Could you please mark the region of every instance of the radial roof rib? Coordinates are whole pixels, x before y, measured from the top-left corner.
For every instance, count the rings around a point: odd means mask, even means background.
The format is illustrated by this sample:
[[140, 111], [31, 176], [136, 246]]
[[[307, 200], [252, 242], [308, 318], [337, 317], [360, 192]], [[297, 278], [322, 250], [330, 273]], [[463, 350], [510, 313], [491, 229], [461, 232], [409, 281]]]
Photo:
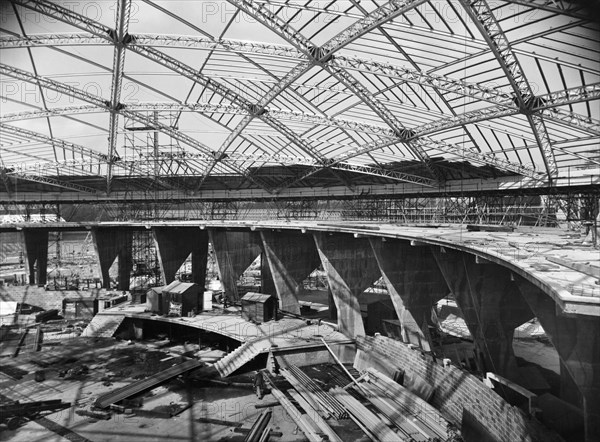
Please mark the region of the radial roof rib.
[[[511, 96], [484, 83], [471, 83], [440, 75], [436, 75], [387, 63], [378, 62], [358, 57], [343, 56], [337, 56], [331, 62], [345, 69], [361, 71], [385, 76], [397, 80], [427, 86], [509, 107], [516, 107]], [[248, 54], [259, 54], [296, 60], [306, 58], [304, 53], [290, 46], [222, 39], [216, 42], [203, 37], [189, 36], [147, 35], [133, 34], [128, 46], [130, 48], [135, 46], [152, 47], [202, 48]], [[24, 38], [9, 36], [0, 36], [0, 48], [37, 47], [67, 45], [81, 45], [113, 44], [110, 40], [89, 34], [60, 34], [56, 35], [37, 35]], [[307, 61], [301, 65], [310, 65]]]
[[116, 29], [112, 30], [109, 34], [114, 44], [113, 67], [113, 72], [111, 86], [110, 114], [109, 125], [109, 143], [107, 179], [107, 194], [111, 193], [112, 170], [114, 159], [117, 153], [116, 148], [118, 129], [118, 124], [119, 110], [121, 106], [120, 100], [121, 94], [126, 51], [125, 47], [132, 38], [128, 33], [131, 9], [131, 0], [118, 0], [116, 11]]
[[[270, 115], [278, 119], [307, 123], [315, 125], [329, 126], [359, 132], [368, 133], [384, 137], [394, 138], [394, 134], [389, 127], [375, 125], [347, 119], [275, 109], [269, 109]], [[142, 102], [140, 103], [123, 103], [128, 110], [136, 112], [151, 111], [165, 111], [211, 113], [241, 115], [249, 115], [247, 110], [236, 105], [195, 103], [184, 104], [180, 103], [150, 102]], [[7, 122], [48, 117], [104, 112], [104, 108], [93, 105], [84, 105], [80, 106], [70, 106], [62, 108], [55, 108], [48, 110], [36, 110], [19, 112], [0, 116], [0, 122]]]
[[486, 0], [460, 0], [467, 13], [483, 36], [511, 84], [520, 110], [527, 118], [542, 154], [549, 182], [559, 173], [557, 168], [549, 137], [543, 119], [538, 115], [532, 113], [534, 95], [526, 77], [523, 72], [518, 60], [511, 47], [509, 42], [497, 21]]

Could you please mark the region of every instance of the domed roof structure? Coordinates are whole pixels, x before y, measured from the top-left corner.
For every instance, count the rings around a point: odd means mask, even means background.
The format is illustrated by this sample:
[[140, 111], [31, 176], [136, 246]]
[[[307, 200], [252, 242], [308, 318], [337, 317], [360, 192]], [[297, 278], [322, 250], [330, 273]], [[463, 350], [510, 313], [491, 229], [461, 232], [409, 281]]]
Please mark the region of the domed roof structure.
[[600, 163], [600, 38], [596, 2], [529, 0], [494, 1], [478, 0], [343, 0], [114, 1], [60, 2], [16, 0], [2, 3], [0, 154], [3, 193], [52, 192], [84, 198], [123, 190], [172, 192], [197, 196], [235, 191], [276, 198], [321, 189], [339, 195], [368, 185], [402, 193], [452, 189], [453, 182], [474, 182], [499, 190], [506, 181], [530, 188], [592, 183]]

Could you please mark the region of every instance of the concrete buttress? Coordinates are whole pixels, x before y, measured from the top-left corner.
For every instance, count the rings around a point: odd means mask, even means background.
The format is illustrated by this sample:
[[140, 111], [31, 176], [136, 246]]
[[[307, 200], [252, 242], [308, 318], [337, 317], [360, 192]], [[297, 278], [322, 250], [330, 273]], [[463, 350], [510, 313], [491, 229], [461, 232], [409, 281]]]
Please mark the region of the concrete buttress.
[[200, 286], [202, 291], [204, 289], [206, 274], [206, 269], [208, 246], [208, 232], [197, 227], [182, 227], [178, 228], [160, 227], [156, 227], [152, 229], [153, 235], [158, 254], [159, 261], [165, 285], [175, 280], [175, 274], [191, 253], [192, 257], [192, 281]]
[[261, 236], [264, 252], [273, 280], [279, 303], [279, 309], [300, 315], [300, 308], [298, 299], [302, 286], [302, 282], [320, 263], [319, 256], [313, 238], [309, 235], [293, 232], [276, 232], [262, 231]]
[[237, 287], [237, 282], [239, 278], [261, 252], [261, 241], [258, 233], [250, 231], [240, 231], [230, 230], [210, 229], [209, 232], [210, 239], [217, 259], [217, 263], [225, 295], [229, 301], [236, 302], [240, 300], [240, 298]]
[[[22, 235], [27, 259], [29, 274], [29, 282], [31, 285], [35, 284], [42, 285], [46, 284], [47, 280], [48, 248], [49, 231], [45, 229], [23, 229]], [[35, 265], [37, 262], [37, 271]]]
[[403, 326], [419, 334], [423, 342], [427, 342], [424, 327], [434, 325], [431, 317], [431, 313], [433, 305], [448, 294], [449, 290], [429, 247], [413, 246], [407, 241], [388, 239], [384, 242], [379, 238], [371, 238], [370, 240], [373, 251], [396, 312]]
[[356, 238], [347, 234], [336, 234], [314, 233], [314, 237], [317, 248], [337, 310], [339, 330], [351, 338], [361, 335], [365, 335], [365, 330], [359, 304], [358, 297], [363, 292], [381, 277], [380, 272], [368, 239], [364, 238]]
[[533, 313], [521, 295], [515, 283], [511, 279], [510, 270], [493, 263], [478, 264], [473, 255], [448, 250], [443, 252], [437, 247], [432, 247], [433, 254], [451, 291], [454, 295], [478, 351], [483, 357], [486, 370], [493, 372], [519, 383], [519, 373], [512, 345], [514, 333], [514, 329], [534, 317]]
[[132, 231], [120, 228], [104, 228], [92, 230], [96, 252], [98, 257], [102, 276], [103, 287], [109, 289], [110, 285], [109, 269], [117, 256], [118, 258], [118, 290], [129, 291], [130, 277], [133, 264], [132, 259]]
[[[561, 372], [564, 367], [578, 388], [580, 401], [577, 405], [583, 410], [585, 430], [585, 442], [600, 441], [600, 319], [595, 316], [576, 315], [570, 316], [564, 313], [561, 308], [550, 296], [534, 285], [520, 276], [515, 276], [519, 288], [523, 296], [533, 311], [558, 353], [561, 363]], [[567, 400], [573, 396], [563, 391]], [[561, 382], [564, 382], [565, 376], [561, 376]]]

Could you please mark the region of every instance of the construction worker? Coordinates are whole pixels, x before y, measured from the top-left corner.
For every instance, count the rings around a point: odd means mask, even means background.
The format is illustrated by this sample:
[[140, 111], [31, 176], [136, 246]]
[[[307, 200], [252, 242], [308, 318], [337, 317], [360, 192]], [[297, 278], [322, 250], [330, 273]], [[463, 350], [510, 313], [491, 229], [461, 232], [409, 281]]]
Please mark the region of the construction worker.
[[253, 383], [256, 394], [259, 400], [262, 400], [266, 388], [264, 379], [261, 371], [258, 371], [254, 378], [254, 383]]

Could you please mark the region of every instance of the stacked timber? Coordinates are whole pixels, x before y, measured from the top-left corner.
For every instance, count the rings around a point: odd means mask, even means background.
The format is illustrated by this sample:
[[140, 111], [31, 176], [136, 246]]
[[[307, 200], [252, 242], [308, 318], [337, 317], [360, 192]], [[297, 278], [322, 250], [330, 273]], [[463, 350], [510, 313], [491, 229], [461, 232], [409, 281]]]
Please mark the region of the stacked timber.
[[317, 426], [313, 420], [306, 414], [302, 414], [292, 403], [283, 392], [282, 392], [271, 382], [269, 382], [272, 395], [277, 399], [296, 424], [303, 432], [310, 442], [323, 442], [327, 439], [317, 431]]
[[326, 418], [330, 416], [336, 419], [343, 419], [348, 418], [347, 410], [330, 394], [326, 392], [300, 369], [296, 366], [289, 364], [286, 369], [281, 369], [281, 373], [284, 377], [307, 401], [320, 415]]
[[397, 442], [402, 442], [406, 439], [394, 431], [380, 418], [345, 390], [338, 387], [336, 387], [330, 390], [331, 394], [348, 410], [350, 416], [361, 429], [374, 441]]
[[360, 389], [363, 396], [393, 425], [398, 429], [400, 433], [409, 440], [420, 441], [426, 441], [431, 440], [432, 435], [440, 437], [445, 435], [441, 435], [434, 432], [426, 425], [414, 416], [407, 413], [394, 401], [388, 398], [375, 387], [367, 383], [363, 383]]
[[342, 442], [342, 440], [333, 430], [327, 423], [318, 413], [304, 398], [301, 394], [293, 390], [287, 390], [288, 394], [297, 402], [310, 418], [314, 421], [317, 426], [328, 438], [329, 442]]
[[272, 415], [272, 410], [265, 410], [259, 417], [255, 422], [251, 428], [249, 432], [244, 439], [244, 442], [264, 442], [269, 439], [269, 435], [270, 429], [268, 425]]
[[400, 385], [384, 374], [372, 368], [367, 368], [367, 372], [366, 382], [361, 384], [361, 389], [368, 392], [366, 395], [368, 399], [377, 398], [397, 409], [402, 415], [411, 417], [410, 420], [421, 434], [425, 434], [429, 437], [436, 437], [445, 438], [447, 422], [443, 419], [435, 408], [416, 395]]

